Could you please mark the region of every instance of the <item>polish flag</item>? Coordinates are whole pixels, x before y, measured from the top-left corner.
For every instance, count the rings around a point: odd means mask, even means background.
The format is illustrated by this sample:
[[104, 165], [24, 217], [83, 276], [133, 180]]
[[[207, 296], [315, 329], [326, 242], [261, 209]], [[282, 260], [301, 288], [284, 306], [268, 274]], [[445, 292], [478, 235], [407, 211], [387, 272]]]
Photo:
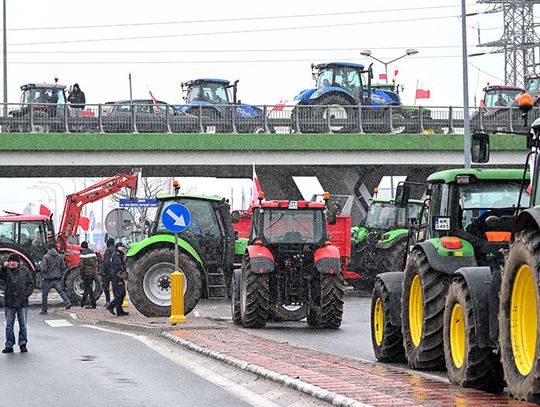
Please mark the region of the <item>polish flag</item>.
[[380, 74], [379, 75], [379, 80], [386, 80], [387, 78], [387, 77], [386, 73], [382, 73]]
[[252, 189], [252, 204], [255, 204], [259, 202], [259, 201], [258, 197], [261, 190], [260, 184], [255, 170], [255, 166], [253, 163], [253, 173], [252, 178], [253, 182]]
[[51, 213], [49, 209], [50, 208], [48, 208], [42, 204], [40, 204], [39, 213], [41, 215], [43, 215], [49, 217]]
[[84, 216], [80, 216], [79, 221], [79, 225], [83, 230], [88, 231], [90, 226], [90, 220], [89, 218]]
[[394, 70], [394, 76], [397, 76], [399, 72], [398, 67], [395, 67]]
[[415, 98], [418, 99], [429, 99], [430, 97], [430, 90], [425, 89], [423, 83], [419, 81], [417, 81], [416, 91]]
[[154, 103], [154, 110], [156, 114], [160, 114], [160, 111], [157, 105], [157, 101], [150, 89], [149, 92], [149, 93]]

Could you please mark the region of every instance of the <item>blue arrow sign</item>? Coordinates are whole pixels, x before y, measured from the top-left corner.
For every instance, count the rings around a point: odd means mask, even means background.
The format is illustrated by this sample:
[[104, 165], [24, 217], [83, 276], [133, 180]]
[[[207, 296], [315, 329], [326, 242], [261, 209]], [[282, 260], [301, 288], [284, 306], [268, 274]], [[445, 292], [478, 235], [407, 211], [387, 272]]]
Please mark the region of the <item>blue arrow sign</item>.
[[170, 205], [166, 207], [162, 214], [162, 222], [166, 229], [174, 233], [178, 233], [183, 231], [189, 226], [191, 219], [191, 215], [187, 207], [181, 204], [176, 203]]

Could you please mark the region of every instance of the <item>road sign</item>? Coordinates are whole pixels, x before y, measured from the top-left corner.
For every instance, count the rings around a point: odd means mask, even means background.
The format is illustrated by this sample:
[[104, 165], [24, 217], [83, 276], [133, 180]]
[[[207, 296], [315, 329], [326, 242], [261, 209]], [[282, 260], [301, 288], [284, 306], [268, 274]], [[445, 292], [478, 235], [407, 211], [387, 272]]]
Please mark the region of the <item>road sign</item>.
[[157, 199], [151, 198], [142, 198], [134, 200], [123, 198], [124, 199], [120, 199], [119, 204], [120, 207], [155, 207], [159, 205], [159, 203]]
[[176, 203], [170, 205], [163, 211], [162, 216], [162, 222], [166, 229], [174, 233], [178, 233], [183, 231], [189, 226], [191, 219], [191, 215], [187, 207], [181, 204]]
[[133, 231], [135, 222], [132, 214], [125, 209], [115, 209], [107, 214], [105, 221], [105, 227], [107, 232], [112, 236], [116, 238], [124, 237], [128, 235]]

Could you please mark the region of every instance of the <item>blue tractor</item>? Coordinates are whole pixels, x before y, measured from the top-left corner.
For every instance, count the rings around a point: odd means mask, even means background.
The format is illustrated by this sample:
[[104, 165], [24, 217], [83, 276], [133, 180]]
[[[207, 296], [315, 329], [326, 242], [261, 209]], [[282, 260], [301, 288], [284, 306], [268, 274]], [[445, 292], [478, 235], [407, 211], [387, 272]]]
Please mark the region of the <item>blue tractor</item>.
[[209, 78], [202, 78], [181, 83], [182, 91], [186, 93], [184, 97], [187, 105], [177, 106], [181, 111], [198, 116], [202, 116], [207, 132], [210, 127], [215, 127], [215, 132], [230, 132], [234, 129], [239, 132], [250, 132], [257, 133], [264, 132], [263, 110], [255, 106], [243, 104], [237, 98], [237, 89], [238, 79], [231, 84], [228, 80]]
[[359, 105], [366, 106], [362, 111], [363, 129], [369, 131], [400, 132], [404, 130], [403, 122], [405, 119], [399, 94], [388, 88], [376, 88], [371, 85], [371, 80], [373, 76], [371, 66], [366, 69], [364, 65], [360, 64], [343, 62], [331, 62], [312, 65], [312, 75], [316, 82], [316, 88], [307, 89], [300, 92], [294, 99], [295, 106], [291, 117], [297, 121], [301, 132], [319, 132], [328, 130], [328, 119], [332, 122], [330, 129], [334, 132], [351, 132], [359, 129], [358, 110]]

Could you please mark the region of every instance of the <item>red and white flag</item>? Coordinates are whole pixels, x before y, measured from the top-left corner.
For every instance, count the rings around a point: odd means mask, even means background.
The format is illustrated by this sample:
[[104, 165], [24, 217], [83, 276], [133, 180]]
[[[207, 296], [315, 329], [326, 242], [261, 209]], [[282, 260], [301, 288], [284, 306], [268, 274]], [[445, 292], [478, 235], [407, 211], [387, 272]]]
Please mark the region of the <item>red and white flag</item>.
[[157, 101], [150, 89], [149, 88], [149, 93], [154, 103], [154, 110], [156, 114], [160, 114], [160, 111], [157, 104]]
[[252, 189], [252, 204], [255, 204], [259, 202], [258, 197], [261, 190], [260, 184], [255, 170], [255, 166], [253, 163], [253, 173], [252, 178], [253, 182]]
[[386, 73], [382, 73], [380, 74], [379, 75], [379, 80], [385, 80], [387, 79], [387, 75]]
[[419, 81], [417, 81], [415, 99], [429, 99], [430, 97], [430, 90], [426, 89], [425, 88], [423, 83]]
[[398, 75], [399, 71], [397, 65], [394, 69], [394, 77], [396, 77]]

